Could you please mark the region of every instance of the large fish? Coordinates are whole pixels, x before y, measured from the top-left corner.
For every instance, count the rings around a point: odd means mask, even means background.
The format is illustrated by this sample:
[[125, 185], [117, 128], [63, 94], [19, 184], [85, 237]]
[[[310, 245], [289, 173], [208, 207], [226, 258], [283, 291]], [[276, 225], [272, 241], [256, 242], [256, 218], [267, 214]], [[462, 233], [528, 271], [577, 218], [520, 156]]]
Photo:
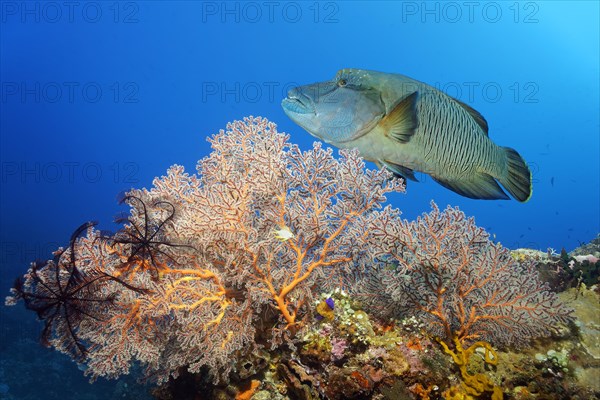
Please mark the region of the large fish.
[[523, 158], [513, 149], [496, 145], [488, 136], [488, 124], [482, 115], [466, 104], [426, 84], [402, 75], [355, 69], [341, 69], [333, 80], [294, 88], [290, 90], [281, 105], [288, 116], [312, 135], [339, 148], [357, 148], [363, 158], [385, 167], [401, 177], [415, 180], [414, 170], [426, 173], [443, 186], [466, 197], [478, 199], [509, 199], [498, 182], [518, 201], [525, 202], [531, 197], [531, 173]]

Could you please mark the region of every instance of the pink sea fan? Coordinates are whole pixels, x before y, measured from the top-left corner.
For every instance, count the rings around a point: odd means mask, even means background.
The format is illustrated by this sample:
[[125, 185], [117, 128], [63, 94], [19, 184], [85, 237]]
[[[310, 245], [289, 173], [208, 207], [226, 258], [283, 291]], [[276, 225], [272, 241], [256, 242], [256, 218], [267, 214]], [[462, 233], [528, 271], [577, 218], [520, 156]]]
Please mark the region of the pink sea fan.
[[[317, 141], [307, 152], [288, 141], [289, 136], [277, 131], [276, 125], [264, 118], [250, 117], [228, 124], [226, 129], [209, 138], [212, 153], [198, 162], [196, 174], [186, 172], [182, 166], [172, 166], [165, 175], [154, 180], [152, 189], [131, 190], [127, 195], [130, 212], [122, 231], [110, 238], [91, 228], [85, 237], [77, 238], [77, 269], [83, 274], [99, 271], [127, 280], [127, 284], [141, 290], [115, 290], [117, 279], [105, 279], [95, 295], [110, 298], [116, 305], [97, 318], [87, 318], [75, 327], [77, 338], [89, 345], [86, 360], [86, 373], [92, 377], [115, 377], [128, 373], [134, 363], [140, 364], [148, 375], [163, 383], [186, 369], [193, 374], [205, 369], [217, 380], [225, 380], [236, 363], [231, 360], [253, 351], [258, 328], [270, 332], [272, 349], [291, 337], [301, 320], [310, 314], [309, 307], [319, 294], [339, 286], [345, 276], [369, 266], [377, 251], [368, 227], [375, 224], [389, 192], [404, 192], [404, 184], [386, 170], [368, 170], [356, 150], [342, 150], [339, 158]], [[63, 352], [69, 338], [61, 334], [69, 321], [56, 314], [56, 327], [48, 341]], [[343, 357], [347, 343], [337, 340], [332, 357]], [[263, 319], [269, 310], [276, 310], [281, 318], [272, 323]], [[27, 292], [34, 282], [26, 278], [22, 285]], [[12, 296], [6, 304], [13, 304], [22, 297]]]
[[449, 341], [456, 335], [463, 343], [484, 340], [496, 345], [508, 345], [523, 346], [536, 337], [548, 336], [561, 324], [572, 320], [571, 310], [559, 301], [558, 297], [539, 278], [534, 265], [515, 262], [508, 249], [491, 241], [487, 232], [457, 208], [449, 207], [442, 212], [432, 201], [432, 211], [411, 222], [400, 219], [397, 211], [386, 208], [381, 214], [386, 216], [378, 220], [379, 224], [370, 229], [377, 240], [372, 241], [390, 254], [379, 267], [366, 275], [362, 281], [350, 286], [370, 310], [398, 318], [416, 317], [430, 334]]

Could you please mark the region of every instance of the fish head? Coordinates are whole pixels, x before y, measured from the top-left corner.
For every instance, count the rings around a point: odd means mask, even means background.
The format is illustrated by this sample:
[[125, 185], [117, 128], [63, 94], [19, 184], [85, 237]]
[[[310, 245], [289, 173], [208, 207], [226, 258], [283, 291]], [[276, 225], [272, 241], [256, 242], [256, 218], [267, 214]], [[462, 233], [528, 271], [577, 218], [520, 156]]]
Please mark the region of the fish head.
[[386, 110], [379, 90], [369, 84], [368, 74], [362, 73], [358, 70], [340, 70], [333, 80], [292, 88], [282, 102], [282, 106], [286, 115], [312, 135], [328, 143], [334, 144], [348, 142], [356, 139], [372, 130], [385, 114]]

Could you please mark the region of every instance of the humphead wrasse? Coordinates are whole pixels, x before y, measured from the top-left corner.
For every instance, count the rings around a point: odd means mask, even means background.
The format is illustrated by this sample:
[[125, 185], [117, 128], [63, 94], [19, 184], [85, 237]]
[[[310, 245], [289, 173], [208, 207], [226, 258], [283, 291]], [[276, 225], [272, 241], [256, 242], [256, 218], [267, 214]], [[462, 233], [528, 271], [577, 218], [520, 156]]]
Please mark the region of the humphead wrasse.
[[443, 186], [461, 195], [476, 199], [509, 199], [499, 183], [518, 201], [525, 202], [530, 198], [532, 190], [531, 173], [525, 161], [514, 149], [497, 145], [488, 137], [488, 124], [481, 114], [466, 104], [449, 96], [433, 87], [402, 75], [355, 69], [344, 69], [339, 71], [333, 80], [294, 88], [290, 90], [281, 105], [288, 116], [312, 135], [339, 148], [357, 148], [363, 158], [385, 167], [406, 179], [416, 180], [414, 171], [426, 173]]

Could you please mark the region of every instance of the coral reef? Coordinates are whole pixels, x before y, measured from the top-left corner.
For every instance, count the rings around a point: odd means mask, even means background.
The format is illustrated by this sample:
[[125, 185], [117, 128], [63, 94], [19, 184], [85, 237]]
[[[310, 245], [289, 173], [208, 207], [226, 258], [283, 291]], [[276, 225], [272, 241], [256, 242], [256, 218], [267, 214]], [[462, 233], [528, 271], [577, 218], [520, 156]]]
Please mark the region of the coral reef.
[[600, 258], [600, 233], [588, 243], [583, 244], [568, 254], [573, 257], [580, 256], [586, 256], [591, 255], [596, 258]]
[[[491, 241], [487, 233], [455, 207], [441, 210], [432, 202], [432, 211], [411, 222], [400, 218], [400, 211], [386, 204], [386, 194], [404, 191], [404, 185], [387, 170], [367, 170], [356, 151], [341, 151], [339, 159], [316, 142], [309, 151], [301, 151], [267, 119], [250, 117], [233, 123], [209, 139], [214, 151], [198, 163], [198, 174], [189, 174], [180, 166], [173, 166], [148, 189], [132, 190], [121, 198], [130, 211], [117, 219], [123, 226], [114, 236], [97, 231], [92, 223], [83, 224], [72, 236], [66, 249], [58, 249], [53, 260], [33, 263], [26, 274], [18, 279], [6, 303], [11, 306], [21, 300], [43, 320], [42, 341], [74, 359], [87, 376], [117, 378], [132, 372], [154, 383], [155, 399], [377, 399], [502, 398], [549, 398], [541, 382], [570, 398], [594, 398], [600, 391], [592, 386], [582, 389], [597, 373], [597, 323], [588, 312], [597, 302], [596, 293], [584, 285], [599, 278], [588, 256], [508, 250]], [[562, 301], [549, 287], [574, 287]], [[508, 353], [516, 348], [526, 348], [518, 353]], [[520, 369], [512, 369], [514, 359]]]
[[596, 290], [597, 288], [588, 289], [584, 287], [580, 289], [572, 288], [560, 295], [562, 299], [573, 307], [576, 318], [575, 323], [577, 327], [581, 345], [592, 358], [600, 362], [600, 314], [598, 311], [600, 308], [600, 296]]
[[558, 291], [563, 291], [571, 287], [577, 287], [583, 284], [590, 286], [596, 285], [600, 283], [600, 261], [598, 257], [600, 254], [599, 242], [600, 238], [596, 238], [589, 243], [585, 244], [569, 253], [563, 249], [559, 254], [553, 249], [549, 249], [545, 252], [531, 249], [519, 249], [511, 251], [513, 258], [521, 263], [529, 262], [535, 264], [542, 280], [548, 283], [553, 290]]

